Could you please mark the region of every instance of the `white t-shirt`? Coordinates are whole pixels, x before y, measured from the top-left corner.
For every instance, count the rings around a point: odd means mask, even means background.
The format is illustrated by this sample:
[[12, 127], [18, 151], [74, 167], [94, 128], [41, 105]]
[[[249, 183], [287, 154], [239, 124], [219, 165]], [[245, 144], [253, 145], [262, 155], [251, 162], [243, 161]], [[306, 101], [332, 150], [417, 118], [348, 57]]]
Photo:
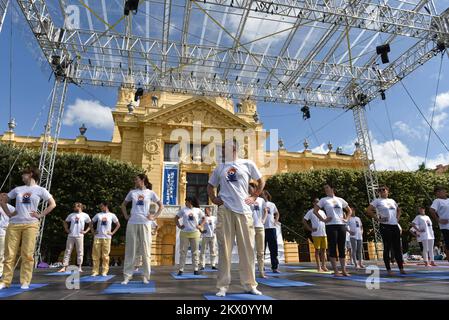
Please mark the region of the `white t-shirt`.
[[147, 189], [134, 189], [129, 192], [125, 199], [128, 202], [132, 202], [131, 216], [128, 221], [128, 224], [151, 224], [151, 220], [148, 219], [148, 215], [150, 214], [150, 206], [152, 202], [157, 202], [161, 199], [151, 190]]
[[[4, 237], [6, 234], [6, 230], [8, 226], [10, 218], [6, 214], [2, 208], [0, 206], [0, 237]], [[8, 208], [11, 214], [15, 212], [15, 208], [12, 205], [8, 204], [7, 205]]]
[[225, 207], [234, 212], [242, 214], [248, 214], [252, 213], [250, 206], [245, 203], [245, 199], [249, 197], [248, 188], [250, 179], [258, 180], [262, 177], [260, 172], [253, 161], [245, 159], [237, 159], [237, 160], [220, 164], [213, 172], [208, 183], [215, 187], [220, 186], [219, 196], [224, 203]]
[[265, 229], [269, 229], [276, 228], [275, 215], [276, 212], [278, 212], [276, 205], [272, 202], [267, 201], [266, 204], [267, 209], [268, 207], [267, 217], [264, 226]]
[[203, 215], [203, 216], [205, 220], [204, 229], [206, 232], [207, 233], [202, 233], [201, 237], [204, 238], [211, 238], [215, 236], [216, 221], [216, 217], [214, 216], [207, 216]]
[[255, 202], [254, 204], [250, 205], [251, 209], [253, 213], [253, 223], [255, 228], [264, 228], [264, 224], [262, 222], [263, 217], [266, 206], [266, 203], [264, 199], [260, 197], [258, 197]]
[[385, 199], [381, 198], [377, 198], [371, 202], [371, 205], [375, 208], [376, 208], [378, 213], [381, 218], [388, 218], [388, 220], [384, 222], [380, 222], [381, 224], [396, 225], [398, 224], [397, 216], [397, 212], [398, 206], [395, 200], [387, 198]]
[[81, 232], [85, 230], [85, 224], [87, 224], [91, 222], [89, 215], [83, 212], [79, 213], [75, 212], [68, 215], [65, 221], [70, 223], [70, 232], [68, 236], [77, 238], [85, 236], [85, 235]]
[[93, 223], [97, 222], [97, 226], [96, 231], [95, 238], [104, 239], [110, 239], [113, 237], [109, 234], [112, 230], [112, 223], [113, 223], [117, 224], [119, 220], [115, 214], [110, 212], [100, 212], [102, 213], [97, 213], [92, 220]]
[[324, 197], [318, 202], [318, 206], [325, 211], [327, 217], [332, 217], [332, 220], [326, 223], [326, 225], [343, 225], [346, 223], [343, 221], [344, 217], [344, 213], [343, 209], [348, 207], [348, 203], [343, 199], [339, 197], [333, 196], [335, 197]]
[[[311, 235], [313, 236], [311, 237], [321, 237], [326, 236], [325, 224], [322, 220], [321, 222], [318, 217], [314, 214], [313, 209], [310, 209], [306, 214], [304, 217], [305, 220], [310, 221], [311, 221], [312, 229], [317, 229], [317, 231], [313, 231]], [[324, 220], [326, 218], [326, 214], [321, 210], [319, 210], [318, 213]]]
[[432, 224], [432, 222], [429, 216], [425, 215], [417, 215], [413, 221], [411, 222], [414, 223], [417, 227], [418, 231], [420, 235], [420, 239], [421, 241], [426, 240], [430, 240], [435, 239]]
[[363, 238], [362, 227], [362, 223], [360, 218], [358, 217], [351, 217], [348, 222], [348, 224], [350, 231], [355, 233], [354, 235], [350, 235], [351, 238], [355, 238], [357, 240], [362, 240]]
[[182, 225], [184, 225], [184, 229], [181, 229], [181, 232], [189, 232], [196, 231], [198, 230], [197, 226], [201, 223], [201, 219], [203, 215], [201, 210], [202, 209], [193, 207], [194, 208], [183, 207], [185, 208], [180, 209], [177, 214], [178, 217], [182, 218]]
[[11, 217], [9, 223], [14, 224], [18, 224], [37, 223], [39, 220], [36, 218], [31, 216], [31, 211], [37, 211], [40, 200], [48, 201], [52, 196], [46, 189], [37, 185], [32, 186], [23, 186], [17, 187], [8, 193], [8, 199], [16, 199], [16, 207], [17, 215]]
[[[435, 199], [432, 204], [431, 207], [433, 209], [438, 213], [439, 219], [445, 219], [449, 220], [449, 198], [447, 199]], [[449, 230], [449, 221], [447, 224], [443, 224], [439, 223], [439, 225], [440, 229], [444, 229]]]

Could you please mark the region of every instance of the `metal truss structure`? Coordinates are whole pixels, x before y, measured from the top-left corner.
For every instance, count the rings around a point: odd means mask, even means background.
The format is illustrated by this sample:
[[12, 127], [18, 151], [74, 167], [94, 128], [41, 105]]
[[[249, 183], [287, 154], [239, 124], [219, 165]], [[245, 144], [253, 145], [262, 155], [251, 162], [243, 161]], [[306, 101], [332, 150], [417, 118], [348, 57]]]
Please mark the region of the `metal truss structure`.
[[1, 32], [4, 22], [9, 3], [9, 0], [0, 0], [0, 32]]
[[[54, 94], [62, 86], [61, 97], [53, 99], [52, 106], [59, 106], [62, 115], [64, 98], [68, 81], [83, 85], [141, 87], [150, 91], [171, 91], [198, 95], [215, 96], [330, 108], [352, 108], [365, 172], [369, 201], [375, 197], [377, 181], [364, 107], [429, 60], [449, 46], [449, 9], [440, 7], [432, 0], [176, 0], [140, 0], [138, 12], [125, 16], [123, 10], [124, 0], [93, 1], [83, 0], [17, 0], [18, 6], [23, 13], [46, 59], [60, 79], [56, 81]], [[381, 65], [375, 46], [391, 45], [390, 63]], [[52, 166], [41, 159], [42, 167], [51, 181]], [[376, 242], [380, 240], [377, 225], [374, 224]], [[45, 142], [42, 148], [43, 155], [47, 152]]]

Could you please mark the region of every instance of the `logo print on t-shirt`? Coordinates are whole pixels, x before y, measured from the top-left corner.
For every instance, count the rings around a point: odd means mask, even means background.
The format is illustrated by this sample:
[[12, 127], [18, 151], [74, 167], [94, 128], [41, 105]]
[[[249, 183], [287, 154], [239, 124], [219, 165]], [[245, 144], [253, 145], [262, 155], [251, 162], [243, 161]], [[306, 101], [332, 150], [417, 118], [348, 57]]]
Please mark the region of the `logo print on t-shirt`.
[[192, 213], [189, 213], [188, 218], [190, 220], [194, 220], [194, 217]]
[[341, 208], [338, 203], [338, 202], [334, 200], [333, 203], [333, 208], [336, 209], [341, 209]]
[[232, 167], [228, 169], [226, 178], [227, 180], [228, 181], [233, 182], [237, 181], [237, 177], [236, 172], [237, 174], [237, 169], [233, 167]]
[[105, 217], [103, 217], [101, 223], [101, 225], [106, 226], [107, 224], [107, 218]]
[[138, 199], [136, 203], [136, 205], [140, 205], [143, 206], [144, 204], [144, 195], [138, 195]]
[[357, 220], [356, 225], [356, 227], [359, 228], [359, 222]]
[[79, 218], [77, 215], [75, 218], [75, 224], [78, 224], [80, 219]]
[[253, 210], [259, 212], [260, 208], [258, 204], [254, 204]]
[[23, 193], [22, 202], [22, 203], [26, 203], [27, 204], [31, 203], [31, 199], [32, 193], [25, 193], [24, 195]]
[[426, 222], [428, 227], [431, 227], [430, 221], [428, 221]]

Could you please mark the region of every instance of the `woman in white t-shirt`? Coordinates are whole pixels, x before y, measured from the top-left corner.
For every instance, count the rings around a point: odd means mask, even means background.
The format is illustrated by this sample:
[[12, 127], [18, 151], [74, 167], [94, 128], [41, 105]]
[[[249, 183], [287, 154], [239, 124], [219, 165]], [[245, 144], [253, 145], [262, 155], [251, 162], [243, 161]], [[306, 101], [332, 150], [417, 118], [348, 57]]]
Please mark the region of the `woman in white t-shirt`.
[[265, 239], [265, 230], [264, 226], [267, 218], [268, 213], [268, 209], [266, 205], [266, 201], [262, 197], [258, 197], [256, 193], [257, 188], [257, 184], [251, 182], [249, 185], [249, 194], [252, 196], [257, 197], [255, 202], [250, 205], [253, 215], [253, 222], [255, 230], [255, 247], [258, 267], [259, 269], [259, 276], [262, 278], [266, 278], [264, 267], [264, 261]]
[[[190, 247], [192, 255], [192, 261], [194, 269], [194, 275], [199, 275], [199, 243], [202, 229], [205, 221], [197, 198], [189, 196], [185, 201], [185, 207], [179, 210], [175, 218], [175, 224], [180, 230], [180, 247], [179, 245], [180, 255], [178, 275], [183, 275], [185, 264], [188, 248]], [[182, 224], [178, 221], [182, 218]]]
[[[39, 220], [47, 215], [57, 206], [52, 196], [45, 188], [41, 187], [35, 182], [40, 180], [40, 171], [36, 168], [26, 168], [22, 173], [22, 181], [26, 184], [15, 188], [7, 194], [0, 194], [0, 205], [3, 210], [10, 218], [5, 240], [5, 257], [3, 278], [0, 283], [0, 290], [9, 287], [12, 281], [16, 261], [16, 257], [19, 247], [21, 247], [21, 265], [20, 280], [22, 289], [28, 289], [32, 279], [34, 264], [34, 252], [40, 224]], [[12, 213], [7, 205], [10, 199], [16, 199], [16, 211]], [[38, 207], [41, 200], [48, 201], [48, 205], [43, 212], [38, 212]]]
[[[314, 245], [315, 251], [315, 256], [317, 268], [317, 272], [327, 272], [328, 270], [326, 266], [326, 251], [328, 247], [327, 240], [326, 230], [326, 226], [324, 222], [319, 220], [317, 216], [314, 213], [313, 208], [319, 203], [319, 199], [315, 198], [312, 203], [314, 207], [308, 211], [305, 215], [303, 219], [303, 224], [305, 229], [311, 232], [312, 241]], [[326, 215], [323, 210], [319, 210], [318, 213], [323, 219], [326, 219]], [[309, 221], [311, 225], [309, 227]]]
[[412, 222], [412, 226], [416, 229], [423, 246], [422, 253], [423, 259], [426, 266], [435, 266], [433, 250], [434, 246], [434, 241], [435, 237], [434, 236], [433, 225], [430, 217], [426, 215], [425, 208], [420, 206], [418, 209], [418, 214]]
[[439, 223], [439, 227], [442, 234], [445, 246], [446, 259], [449, 261], [449, 200], [447, 191], [446, 187], [442, 186], [435, 186], [434, 190], [436, 198], [433, 202], [429, 210], [434, 219]]
[[[7, 228], [9, 224], [9, 217], [3, 210], [0, 205], [0, 278], [2, 277], [3, 271], [4, 254], [5, 244], [5, 237]], [[15, 210], [15, 209], [12, 205], [8, 204], [7, 205], [11, 214], [14, 214]]]
[[[66, 244], [66, 248], [63, 261], [63, 267], [57, 272], [66, 272], [66, 269], [69, 264], [72, 251], [74, 246], [76, 248], [77, 256], [77, 264], [79, 268], [79, 272], [82, 272], [83, 257], [84, 249], [84, 235], [88, 233], [90, 229], [90, 224], [91, 220], [88, 214], [84, 213], [86, 206], [79, 202], [75, 202], [73, 209], [73, 213], [69, 214], [63, 222], [64, 230], [68, 235]], [[89, 227], [85, 230], [86, 225]], [[68, 223], [70, 223], [70, 229], [68, 224]]]
[[348, 219], [348, 224], [350, 236], [350, 240], [352, 249], [352, 257], [353, 262], [356, 267], [356, 269], [361, 268], [365, 268], [362, 262], [362, 256], [363, 234], [363, 226], [360, 218], [356, 216], [355, 217], [356, 211], [352, 206], [352, 216]]
[[216, 233], [215, 235], [217, 219], [216, 216], [212, 216], [211, 209], [209, 206], [204, 209], [204, 217], [203, 215], [204, 222], [204, 226], [201, 232], [201, 241], [200, 264], [200, 270], [205, 270], [206, 261], [205, 257], [207, 248], [209, 248], [210, 263], [212, 270], [217, 270], [216, 265]]
[[[126, 232], [124, 271], [124, 280], [121, 284], [126, 285], [132, 278], [134, 273], [137, 260], [141, 254], [143, 265], [143, 283], [148, 284], [150, 279], [151, 269], [152, 221], [156, 219], [160, 214], [163, 208], [162, 203], [156, 193], [151, 190], [152, 186], [145, 174], [139, 174], [134, 178], [135, 189], [131, 190], [126, 197], [121, 206], [122, 213], [128, 222]], [[154, 215], [149, 211], [152, 203], [158, 204], [158, 210]], [[131, 202], [132, 203], [131, 216], [128, 215], [126, 205]]]

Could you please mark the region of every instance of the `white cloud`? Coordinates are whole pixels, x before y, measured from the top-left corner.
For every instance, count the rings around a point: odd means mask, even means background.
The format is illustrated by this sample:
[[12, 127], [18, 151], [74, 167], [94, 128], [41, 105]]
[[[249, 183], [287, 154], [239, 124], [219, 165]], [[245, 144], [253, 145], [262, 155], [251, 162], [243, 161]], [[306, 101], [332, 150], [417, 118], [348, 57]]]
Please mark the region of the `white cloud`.
[[111, 110], [110, 108], [103, 106], [97, 101], [78, 99], [76, 99], [75, 103], [68, 106], [63, 120], [63, 124], [69, 126], [76, 125], [80, 125], [83, 123], [88, 127], [107, 130], [112, 130], [114, 125]]
[[423, 137], [422, 127], [412, 127], [402, 121], [398, 121], [394, 123], [394, 128], [398, 130], [400, 132], [409, 137], [417, 139], [422, 139]]
[[445, 127], [447, 116], [448, 118], [448, 114], [446, 112], [442, 112], [434, 115], [433, 123], [432, 127], [433, 125], [434, 130], [439, 130]]
[[444, 93], [439, 94], [436, 98], [436, 107], [438, 111], [441, 111], [449, 107], [449, 91]]
[[328, 152], [327, 144], [324, 143], [316, 147], [311, 149], [312, 153], [319, 154], [327, 154]]

